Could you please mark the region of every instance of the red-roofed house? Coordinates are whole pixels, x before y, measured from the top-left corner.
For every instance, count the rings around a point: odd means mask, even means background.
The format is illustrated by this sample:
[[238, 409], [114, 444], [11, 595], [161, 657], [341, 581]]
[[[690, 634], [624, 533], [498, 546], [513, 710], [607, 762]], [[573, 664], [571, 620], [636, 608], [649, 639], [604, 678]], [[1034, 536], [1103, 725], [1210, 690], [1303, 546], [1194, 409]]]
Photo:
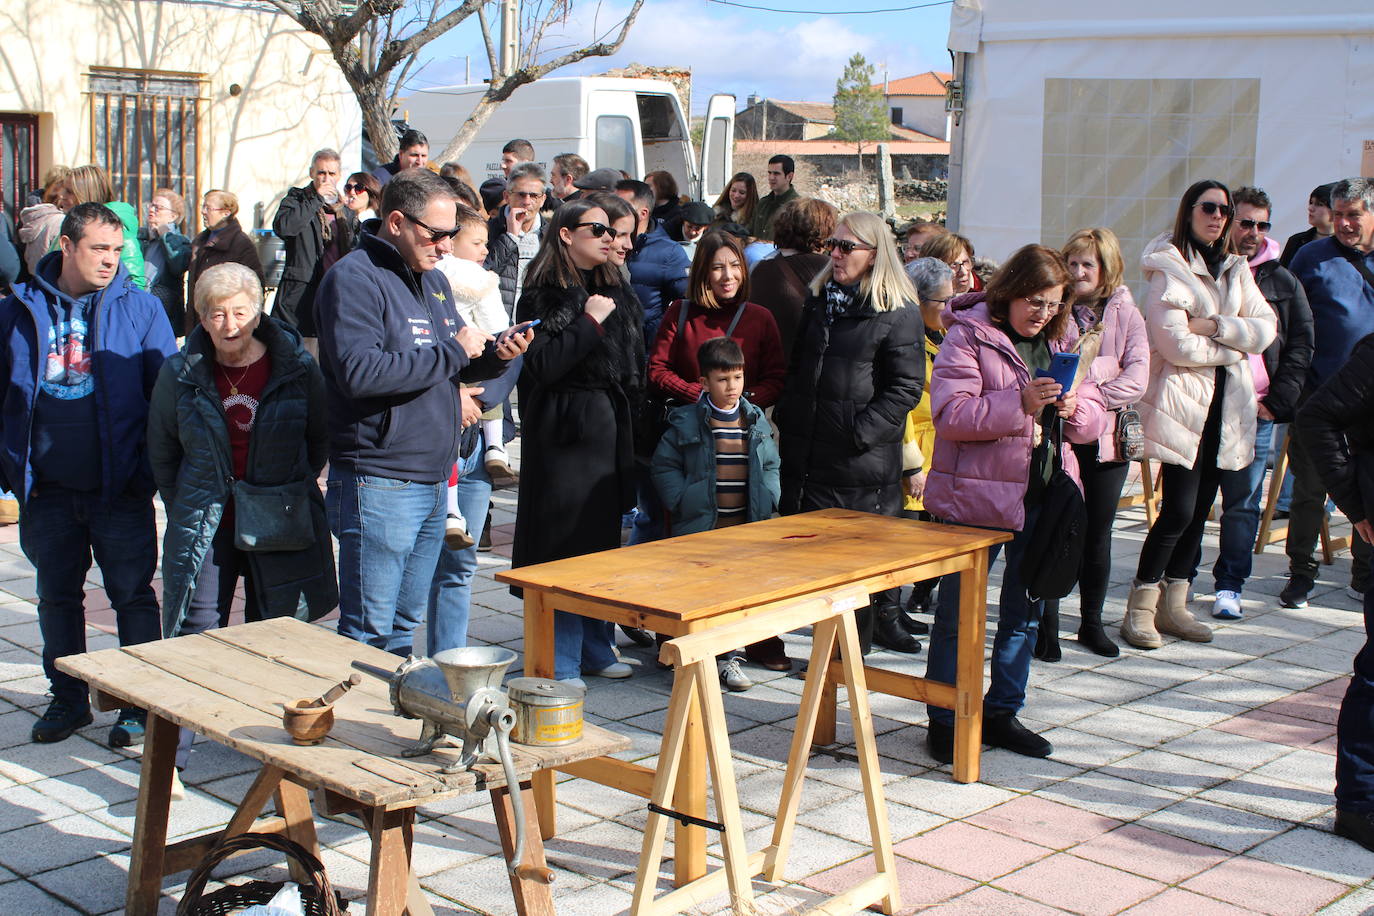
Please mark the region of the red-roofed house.
[[892, 124], [907, 128], [941, 140], [948, 140], [950, 136], [949, 117], [945, 109], [945, 83], [952, 78], [952, 73], [929, 71], [925, 73], [879, 83], [874, 87], [883, 92]]

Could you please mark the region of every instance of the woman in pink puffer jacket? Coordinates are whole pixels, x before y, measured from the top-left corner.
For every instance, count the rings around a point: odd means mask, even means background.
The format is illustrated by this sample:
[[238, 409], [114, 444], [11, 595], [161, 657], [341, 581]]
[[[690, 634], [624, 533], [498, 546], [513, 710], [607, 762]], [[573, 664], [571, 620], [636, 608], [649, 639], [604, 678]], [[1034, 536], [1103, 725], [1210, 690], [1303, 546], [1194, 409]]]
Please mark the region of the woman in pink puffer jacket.
[[[930, 397], [937, 441], [925, 493], [925, 508], [941, 521], [1014, 532], [1007, 549], [988, 691], [984, 702], [983, 743], [1042, 758], [1053, 751], [1049, 742], [1025, 728], [1015, 716], [1022, 706], [1042, 602], [1030, 600], [1021, 579], [1020, 565], [1039, 510], [1040, 496], [1050, 468], [1045, 448], [1036, 448], [1038, 419], [1046, 409], [1056, 409], [1065, 422], [1066, 437], [1072, 442], [1094, 442], [1104, 430], [1107, 415], [1095, 383], [1086, 379], [1064, 394], [1054, 380], [1034, 378], [1036, 368], [1049, 368], [1051, 353], [1071, 348], [1078, 332], [1064, 302], [1071, 280], [1061, 254], [1035, 244], [1018, 250], [1000, 269], [984, 291], [953, 299], [950, 326], [933, 369]], [[947, 683], [955, 680], [960, 575], [943, 577], [930, 642], [927, 678]], [[938, 761], [953, 760], [953, 712], [931, 705], [927, 748]], [[1071, 449], [1063, 452], [1064, 469], [1077, 481], [1079, 472]]]

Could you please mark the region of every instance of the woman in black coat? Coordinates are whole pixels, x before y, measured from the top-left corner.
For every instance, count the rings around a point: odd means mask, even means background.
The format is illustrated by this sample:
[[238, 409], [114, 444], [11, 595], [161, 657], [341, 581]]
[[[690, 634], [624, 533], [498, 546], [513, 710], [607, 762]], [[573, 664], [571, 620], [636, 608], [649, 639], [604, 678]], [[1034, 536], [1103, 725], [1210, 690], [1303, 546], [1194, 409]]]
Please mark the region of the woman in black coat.
[[[780, 430], [782, 514], [836, 507], [894, 516], [902, 510], [902, 438], [906, 416], [920, 397], [924, 375], [922, 347], [918, 343], [922, 320], [887, 224], [874, 214], [857, 212], [843, 215], [829, 241], [830, 263], [813, 282], [798, 325], [787, 382], [773, 419]], [[917, 652], [921, 646], [899, 623], [895, 589], [878, 594], [877, 632], [871, 608], [856, 615], [865, 652], [873, 641], [898, 651]]]
[[[1357, 537], [1374, 544], [1374, 334], [1358, 342], [1344, 367], [1326, 381], [1300, 409], [1297, 418], [1298, 432], [1318, 469], [1328, 493], [1351, 522]], [[1363, 609], [1367, 640], [1355, 657], [1352, 676], [1342, 702], [1337, 723], [1335, 831], [1374, 852], [1374, 588], [1364, 594]]]
[[[519, 387], [523, 435], [521, 480], [512, 561], [518, 567], [619, 547], [621, 515], [635, 504], [632, 419], [642, 398], [644, 363], [642, 314], [634, 295], [608, 260], [612, 238], [606, 211], [587, 200], [565, 202], [556, 212], [527, 271], [515, 321], [542, 321], [525, 356]], [[555, 612], [555, 677], [580, 683], [581, 673], [612, 677], [629, 677], [630, 667], [616, 661], [609, 625], [577, 615]]]
[[[242, 229], [237, 219], [238, 201], [234, 194], [221, 190], [211, 190], [205, 194], [201, 209], [202, 219], [207, 228], [197, 235], [191, 244], [191, 256], [187, 274], [187, 301], [192, 301], [199, 277], [207, 268], [224, 263], [239, 263], [251, 269], [258, 277], [260, 284], [265, 285], [265, 276], [257, 250], [252, 240]], [[193, 309], [187, 311], [184, 329], [174, 329], [188, 335], [198, 322]]]

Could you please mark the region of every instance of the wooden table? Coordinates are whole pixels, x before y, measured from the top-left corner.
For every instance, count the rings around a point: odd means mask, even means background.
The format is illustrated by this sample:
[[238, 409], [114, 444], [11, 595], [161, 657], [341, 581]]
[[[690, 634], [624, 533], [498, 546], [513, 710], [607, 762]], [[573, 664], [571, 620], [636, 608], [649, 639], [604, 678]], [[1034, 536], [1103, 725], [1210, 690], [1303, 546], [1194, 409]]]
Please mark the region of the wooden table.
[[[484, 765], [449, 775], [438, 771], [459, 757], [458, 748], [444, 748], [421, 758], [401, 758], [400, 751], [417, 741], [422, 722], [393, 716], [387, 682], [370, 675], [335, 704], [335, 725], [321, 745], [294, 745], [280, 723], [283, 703], [320, 694], [352, 673], [355, 659], [392, 671], [401, 661], [396, 656], [290, 617], [242, 625], [168, 640], [58, 659], [58, 667], [89, 682], [100, 708], [135, 706], [149, 710], [125, 912], [134, 916], [157, 913], [163, 876], [195, 867], [220, 838], [251, 830], [282, 833], [319, 855], [309, 790], [316, 789], [315, 803], [329, 813], [360, 811], [373, 841], [366, 911], [370, 914], [433, 914], [410, 868], [415, 806], [454, 795], [489, 790], [506, 858], [514, 849], [514, 817], [501, 765]], [[168, 845], [166, 841], [172, 772], [180, 725], [261, 761], [264, 766], [225, 829]], [[629, 746], [629, 740], [588, 724], [580, 743], [556, 748], [513, 747], [527, 823], [524, 864], [542, 866], [546, 863], [528, 777], [547, 768], [613, 753]], [[519, 913], [554, 913], [548, 885], [512, 877], [512, 887]], [[259, 819], [265, 805], [275, 797], [279, 816]]]
[[[956, 684], [950, 685], [866, 667], [869, 689], [953, 709], [955, 716], [955, 779], [964, 783], [978, 780], [986, 607], [987, 548], [1011, 539], [1006, 533], [828, 509], [500, 572], [496, 578], [524, 589], [525, 671], [530, 676], [554, 677], [554, 609], [679, 637], [767, 612], [786, 602], [848, 585], [859, 585], [871, 592], [957, 572], [961, 578]], [[675, 810], [698, 818], [706, 816], [705, 751], [699, 709], [691, 711]], [[655, 771], [626, 761], [604, 758], [557, 766], [559, 770], [650, 798]], [[679, 886], [705, 874], [706, 829], [680, 822], [675, 827], [675, 879]], [[556, 833], [554, 774], [546, 771], [533, 777], [541, 826], [545, 839]], [[834, 742], [834, 682], [829, 684], [817, 743]]]

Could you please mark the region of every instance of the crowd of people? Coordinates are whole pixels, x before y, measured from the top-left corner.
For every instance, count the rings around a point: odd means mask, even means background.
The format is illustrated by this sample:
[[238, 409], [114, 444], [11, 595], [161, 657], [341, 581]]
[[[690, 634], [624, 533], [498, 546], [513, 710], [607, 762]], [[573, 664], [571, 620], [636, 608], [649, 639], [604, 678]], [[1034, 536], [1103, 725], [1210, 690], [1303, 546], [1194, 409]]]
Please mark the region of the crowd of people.
[[[182, 233], [186, 202], [171, 188], [154, 189], [142, 227], [99, 166], [53, 170], [21, 219], [0, 316], [0, 368], [8, 382], [0, 424], [0, 483], [20, 503], [20, 543], [35, 568], [50, 706], [33, 728], [33, 741], [58, 742], [92, 721], [84, 684], [54, 668], [56, 658], [84, 650], [83, 584], [92, 559], [100, 565], [124, 646], [226, 625], [241, 580], [248, 620], [287, 615], [314, 620], [338, 608], [340, 634], [407, 656], [424, 622], [426, 654], [465, 645], [477, 555], [488, 538], [492, 487], [519, 486], [512, 558], [517, 567], [829, 506], [1009, 532], [1003, 560], [982, 741], [1035, 758], [1054, 748], [1020, 721], [1031, 664], [1061, 661], [1059, 601], [1034, 597], [1027, 557], [1044, 547], [1057, 478], [1065, 474], [1081, 495], [1085, 546], [1078, 572], [1078, 644], [1102, 657], [1121, 653], [1104, 620], [1115, 518], [1131, 461], [1149, 457], [1161, 467], [1162, 505], [1141, 548], [1119, 635], [1133, 649], [1214, 638], [1193, 608], [1240, 621], [1265, 476], [1285, 423], [1293, 477], [1283, 607], [1304, 608], [1317, 576], [1313, 554], [1330, 495], [1356, 528], [1351, 585], [1374, 624], [1368, 577], [1374, 478], [1364, 463], [1374, 388], [1374, 180], [1348, 179], [1313, 190], [1309, 228], [1280, 248], [1265, 191], [1200, 180], [1182, 192], [1174, 221], [1140, 255], [1145, 284], [1139, 305], [1123, 282], [1126, 254], [1109, 228], [1083, 227], [1057, 247], [1028, 243], [997, 266], [977, 257], [972, 241], [928, 220], [905, 227], [799, 195], [790, 157], [768, 160], [765, 196], [751, 173], [734, 175], [716, 202], [686, 200], [667, 171], [635, 177], [561, 153], [546, 173], [528, 140], [505, 145], [501, 177], [477, 184], [457, 162], [433, 167], [424, 135], [407, 131], [393, 162], [345, 177], [334, 149], [313, 154], [307, 184], [286, 191], [272, 226], [285, 245], [285, 267], [268, 315], [263, 266], [226, 189], [204, 194], [200, 234]], [[917, 653], [928, 634], [928, 677], [953, 682], [961, 584], [957, 575], [878, 593], [857, 614], [862, 649]], [[1374, 847], [1374, 648], [1363, 649], [1341, 714], [1337, 830]], [[633, 676], [611, 624], [555, 613], [555, 677], [570, 683]], [[720, 658], [722, 685], [749, 690], [748, 665], [790, 670], [786, 644], [775, 636]], [[1205, 524], [1218, 494], [1223, 502], [1212, 602], [1193, 604]], [[938, 761], [953, 760], [953, 712], [931, 705], [927, 750]], [[141, 740], [145, 713], [122, 709], [108, 737], [118, 747]], [[165, 505], [161, 608], [152, 587], [158, 555], [152, 497]], [[652, 647], [655, 635], [630, 628], [629, 639]], [[190, 733], [184, 734], [177, 767], [189, 765]], [[521, 434], [519, 470], [506, 446]]]

